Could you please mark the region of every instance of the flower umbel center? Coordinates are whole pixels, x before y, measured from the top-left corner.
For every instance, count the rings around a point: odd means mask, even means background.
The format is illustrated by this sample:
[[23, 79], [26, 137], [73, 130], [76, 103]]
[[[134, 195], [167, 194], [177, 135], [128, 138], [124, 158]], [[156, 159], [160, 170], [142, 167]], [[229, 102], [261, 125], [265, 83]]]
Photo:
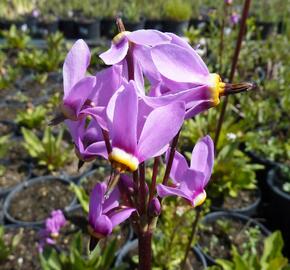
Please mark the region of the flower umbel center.
[[112, 151], [109, 155], [109, 159], [114, 169], [118, 170], [120, 172], [130, 171], [134, 171], [138, 168], [139, 162], [137, 158], [133, 155], [119, 148], [115, 147], [113, 147]]

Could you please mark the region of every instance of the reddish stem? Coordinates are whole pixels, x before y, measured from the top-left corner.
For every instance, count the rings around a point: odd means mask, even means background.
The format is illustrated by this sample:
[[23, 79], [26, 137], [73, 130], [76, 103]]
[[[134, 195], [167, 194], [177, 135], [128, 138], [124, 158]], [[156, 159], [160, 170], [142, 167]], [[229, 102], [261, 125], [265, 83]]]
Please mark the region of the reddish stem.
[[160, 158], [159, 157], [155, 157], [154, 159], [154, 163], [153, 168], [151, 184], [150, 188], [149, 197], [148, 203], [150, 203], [153, 198], [156, 187], [156, 181], [158, 173], [158, 169], [160, 161]]
[[151, 245], [152, 237], [152, 233], [151, 231], [147, 231], [142, 233], [140, 233], [138, 237], [138, 245], [139, 261], [139, 265], [138, 269], [141, 270], [151, 270], [152, 266], [152, 254]]
[[143, 161], [139, 166], [139, 171], [140, 175], [139, 180], [140, 180], [139, 193], [140, 213], [140, 216], [144, 214], [146, 210], [146, 190], [145, 173], [145, 165]]
[[107, 131], [103, 129], [102, 128], [102, 132], [106, 147], [108, 155], [112, 152], [112, 149], [109, 137], [109, 135], [108, 131]]
[[175, 153], [177, 144], [178, 143], [179, 135], [181, 130], [180, 129], [174, 138], [172, 142], [170, 152], [169, 157], [166, 168], [162, 183], [163, 185], [167, 185], [171, 169]]

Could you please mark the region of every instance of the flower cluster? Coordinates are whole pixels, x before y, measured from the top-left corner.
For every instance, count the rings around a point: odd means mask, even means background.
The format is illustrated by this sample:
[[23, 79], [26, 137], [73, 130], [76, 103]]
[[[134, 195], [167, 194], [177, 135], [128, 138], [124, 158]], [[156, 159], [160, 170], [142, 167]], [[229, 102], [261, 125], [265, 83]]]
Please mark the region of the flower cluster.
[[61, 228], [65, 226], [66, 224], [66, 220], [61, 210], [54, 210], [53, 212], [52, 210], [50, 217], [45, 220], [45, 228], [41, 230], [40, 230], [39, 234], [40, 238], [39, 245], [39, 251], [42, 252], [45, 245], [54, 245], [56, 244], [56, 240], [59, 235]]
[[[87, 71], [91, 57], [89, 48], [83, 40], [76, 41], [65, 59], [63, 68], [64, 96], [60, 114], [52, 122], [57, 123], [64, 120], [70, 131], [78, 158], [84, 162], [94, 160], [98, 155], [109, 160], [116, 174], [109, 182], [97, 184], [90, 197], [89, 230], [94, 237], [101, 238], [111, 233], [113, 228], [134, 213], [139, 217], [147, 212], [148, 218], [160, 214], [161, 208], [160, 203], [161, 197], [175, 195], [183, 197], [194, 207], [201, 204], [206, 196], [204, 189], [208, 182], [212, 171], [214, 157], [213, 144], [210, 138], [206, 137], [199, 141], [193, 151], [190, 168], [181, 154], [176, 153], [173, 161], [168, 161], [168, 167], [172, 163], [171, 177], [174, 185], [169, 187], [167, 181], [157, 185], [153, 180], [149, 190], [144, 175], [144, 162], [162, 155], [166, 152], [172, 152], [170, 142], [179, 134], [183, 121], [219, 104], [221, 96], [234, 91], [240, 92], [244, 86], [240, 83], [237, 89], [232, 85], [223, 82], [218, 74], [210, 73], [202, 59], [190, 45], [178, 36], [153, 30], [139, 30], [132, 32], [122, 31], [112, 41], [111, 48], [99, 56], [109, 67], [93, 75], [89, 75]], [[123, 173], [133, 173], [131, 178]], [[119, 204], [122, 197], [123, 205]], [[156, 190], [159, 196], [157, 200]]]

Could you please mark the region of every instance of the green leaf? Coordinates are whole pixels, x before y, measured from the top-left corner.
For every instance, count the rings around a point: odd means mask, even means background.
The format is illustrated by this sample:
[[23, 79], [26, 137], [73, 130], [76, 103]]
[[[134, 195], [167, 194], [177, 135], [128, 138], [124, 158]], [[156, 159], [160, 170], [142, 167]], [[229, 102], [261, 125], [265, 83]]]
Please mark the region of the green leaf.
[[280, 231], [276, 231], [266, 238], [264, 242], [264, 248], [261, 260], [261, 264], [263, 265], [270, 261], [272, 259], [282, 256], [283, 240], [282, 235]]
[[81, 205], [85, 212], [88, 213], [89, 211], [89, 197], [86, 193], [83, 187], [75, 185], [74, 183], [70, 183], [72, 184], [70, 185]]
[[57, 253], [53, 248], [48, 247], [44, 249], [43, 253], [40, 254], [40, 258], [41, 264], [43, 269], [48, 270], [62, 270], [62, 266]]
[[235, 265], [231, 262], [227, 260], [222, 259], [218, 259], [217, 258], [216, 263], [221, 266], [223, 270], [231, 270], [235, 269], [234, 266]]

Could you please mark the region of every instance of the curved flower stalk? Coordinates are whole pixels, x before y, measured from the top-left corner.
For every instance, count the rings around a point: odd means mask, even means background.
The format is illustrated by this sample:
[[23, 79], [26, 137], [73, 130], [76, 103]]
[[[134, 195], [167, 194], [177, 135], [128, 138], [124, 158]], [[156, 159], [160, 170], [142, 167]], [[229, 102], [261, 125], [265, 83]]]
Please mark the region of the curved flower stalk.
[[65, 226], [67, 222], [62, 211], [60, 210], [55, 210], [51, 212], [51, 216], [45, 220], [45, 228], [41, 230], [40, 231], [39, 233], [40, 239], [38, 248], [40, 253], [41, 252], [42, 252], [45, 245], [53, 245], [56, 243], [56, 239], [59, 235], [61, 228]]
[[98, 239], [103, 238], [107, 236], [112, 233], [112, 229], [127, 219], [135, 210], [135, 208], [120, 206], [118, 201], [120, 197], [120, 193], [117, 187], [112, 191], [108, 198], [105, 198], [105, 194], [107, 190], [107, 185], [104, 183], [97, 183], [92, 192], [90, 196], [89, 209], [89, 231], [91, 235]]
[[138, 97], [135, 83], [131, 80], [128, 84], [124, 84], [124, 86], [116, 92], [110, 101], [107, 108], [109, 134], [112, 141], [112, 151], [109, 156], [109, 159], [115, 168], [122, 172], [127, 170], [131, 171], [135, 171], [140, 163], [146, 160], [159, 155], [165, 152], [171, 139], [177, 134], [183, 122], [185, 110], [183, 102], [173, 102], [165, 106], [160, 107], [153, 110], [147, 115], [143, 115], [141, 107], [142, 100], [138, 102]]
[[189, 167], [186, 160], [180, 153], [176, 152], [175, 154], [171, 171], [170, 176], [172, 179], [175, 187], [166, 186], [161, 184], [157, 185], [157, 192], [160, 197], [173, 196], [179, 196], [185, 199], [194, 207], [198, 206], [202, 204], [206, 198], [205, 188], [209, 181], [212, 172], [214, 161], [214, 149], [213, 142], [209, 136], [205, 136], [205, 137], [198, 141], [192, 153], [191, 163]]
[[[101, 128], [97, 122], [93, 118], [89, 120], [85, 118], [81, 120], [77, 121], [65, 120], [66, 125], [68, 126], [69, 130], [74, 142], [75, 146], [75, 150], [76, 154], [80, 160], [85, 161], [91, 161], [97, 157], [97, 156], [101, 156], [105, 158], [108, 158], [105, 142], [104, 142]], [[89, 124], [86, 123], [90, 120]]]

